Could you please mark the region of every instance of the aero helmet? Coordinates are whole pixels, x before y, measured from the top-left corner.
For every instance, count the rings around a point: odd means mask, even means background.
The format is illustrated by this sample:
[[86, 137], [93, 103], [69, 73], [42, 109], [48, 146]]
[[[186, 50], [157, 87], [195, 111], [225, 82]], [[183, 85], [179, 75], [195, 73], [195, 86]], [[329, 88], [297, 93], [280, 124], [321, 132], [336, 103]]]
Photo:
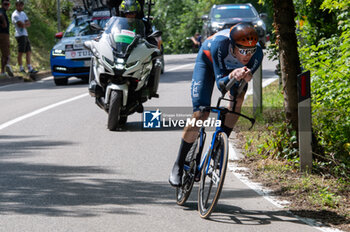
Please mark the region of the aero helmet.
[[232, 27], [231, 27], [230, 31], [230, 35], [229, 35], [232, 46], [236, 45], [242, 47], [255, 47], [258, 41], [258, 35], [254, 27], [249, 23], [242, 22], [244, 23], [239, 23]]

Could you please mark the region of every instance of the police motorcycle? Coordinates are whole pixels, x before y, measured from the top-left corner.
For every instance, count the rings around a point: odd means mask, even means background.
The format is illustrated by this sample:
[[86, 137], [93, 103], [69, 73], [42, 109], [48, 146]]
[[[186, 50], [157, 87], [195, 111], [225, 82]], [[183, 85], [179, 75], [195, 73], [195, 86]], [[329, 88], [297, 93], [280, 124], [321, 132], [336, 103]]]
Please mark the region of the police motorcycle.
[[[89, 79], [89, 94], [94, 97], [97, 105], [108, 113], [108, 119], [107, 126], [109, 130], [113, 131], [125, 125], [128, 116], [136, 112], [143, 113], [143, 106], [142, 104], [153, 97], [159, 97], [157, 93], [161, 69], [161, 53], [157, 46], [147, 41], [152, 40], [162, 35], [160, 31], [155, 31], [146, 37], [145, 32], [145, 25], [141, 20], [134, 18], [126, 18], [113, 16], [106, 25], [103, 32], [98, 41], [92, 40], [84, 42], [84, 46], [92, 52]], [[97, 25], [90, 25], [96, 29], [103, 30]]]

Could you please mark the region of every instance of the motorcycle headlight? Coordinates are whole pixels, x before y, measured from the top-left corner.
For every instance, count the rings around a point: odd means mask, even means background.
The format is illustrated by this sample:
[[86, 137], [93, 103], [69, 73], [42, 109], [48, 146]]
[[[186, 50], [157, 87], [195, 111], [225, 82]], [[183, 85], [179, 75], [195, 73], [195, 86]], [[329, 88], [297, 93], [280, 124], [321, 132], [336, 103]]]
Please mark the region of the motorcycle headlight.
[[123, 70], [125, 67], [125, 60], [123, 58], [119, 58], [115, 57], [114, 60], [115, 58], [115, 64], [116, 62], [115, 68], [119, 70]]
[[125, 63], [124, 59], [120, 58], [115, 58], [115, 62], [118, 64], [124, 64]]
[[115, 68], [119, 70], [122, 70], [126, 67], [125, 66], [124, 64], [117, 64], [116, 63]]
[[53, 49], [52, 51], [52, 55], [55, 56], [64, 56], [65, 55], [65, 51], [60, 49]]

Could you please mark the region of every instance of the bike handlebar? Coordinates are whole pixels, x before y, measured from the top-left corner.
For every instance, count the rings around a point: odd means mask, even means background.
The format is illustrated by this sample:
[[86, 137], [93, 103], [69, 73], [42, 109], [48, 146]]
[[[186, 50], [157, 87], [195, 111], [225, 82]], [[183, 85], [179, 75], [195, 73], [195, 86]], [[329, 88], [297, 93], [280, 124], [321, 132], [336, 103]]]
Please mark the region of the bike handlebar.
[[[229, 90], [233, 87], [236, 89], [234, 89], [237, 97], [243, 90], [247, 83], [244, 79], [240, 80], [238, 80], [234, 78], [231, 78], [227, 84], [224, 83], [224, 81], [220, 81], [219, 85], [221, 89], [221, 91], [223, 95], [227, 93], [225, 92], [231, 91]], [[239, 83], [238, 86], [234, 86], [237, 83]]]
[[[243, 90], [247, 83], [244, 79], [240, 80], [239, 81], [234, 78], [231, 78], [227, 84], [225, 84], [222, 80], [219, 84], [222, 93], [222, 97], [219, 97], [218, 102], [216, 107], [207, 106], [203, 106], [199, 107], [199, 108], [201, 112], [208, 111], [219, 111], [223, 114], [232, 113], [240, 116], [250, 121], [252, 126], [248, 129], [251, 129], [255, 123], [255, 119], [242, 114], [238, 112], [235, 112], [235, 107], [236, 99], [240, 94]], [[220, 103], [222, 99], [223, 100], [234, 102], [234, 106], [232, 111], [224, 107], [220, 107]], [[234, 93], [233, 100], [224, 98], [224, 95], [233, 87], [234, 89]], [[238, 86], [234, 84], [239, 83]]]

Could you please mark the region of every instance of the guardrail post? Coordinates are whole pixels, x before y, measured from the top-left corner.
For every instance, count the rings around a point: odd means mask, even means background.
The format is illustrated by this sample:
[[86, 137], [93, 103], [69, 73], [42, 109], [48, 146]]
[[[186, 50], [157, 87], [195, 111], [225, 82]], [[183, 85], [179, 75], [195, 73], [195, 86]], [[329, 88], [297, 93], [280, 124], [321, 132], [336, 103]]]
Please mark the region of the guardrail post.
[[311, 172], [312, 168], [312, 133], [311, 110], [311, 98], [310, 75], [310, 70], [299, 75], [298, 76], [298, 115], [299, 145], [300, 161], [300, 165], [301, 171]]
[[254, 74], [253, 77], [253, 109], [254, 115], [259, 114], [257, 113], [262, 113], [262, 64], [261, 64]]

